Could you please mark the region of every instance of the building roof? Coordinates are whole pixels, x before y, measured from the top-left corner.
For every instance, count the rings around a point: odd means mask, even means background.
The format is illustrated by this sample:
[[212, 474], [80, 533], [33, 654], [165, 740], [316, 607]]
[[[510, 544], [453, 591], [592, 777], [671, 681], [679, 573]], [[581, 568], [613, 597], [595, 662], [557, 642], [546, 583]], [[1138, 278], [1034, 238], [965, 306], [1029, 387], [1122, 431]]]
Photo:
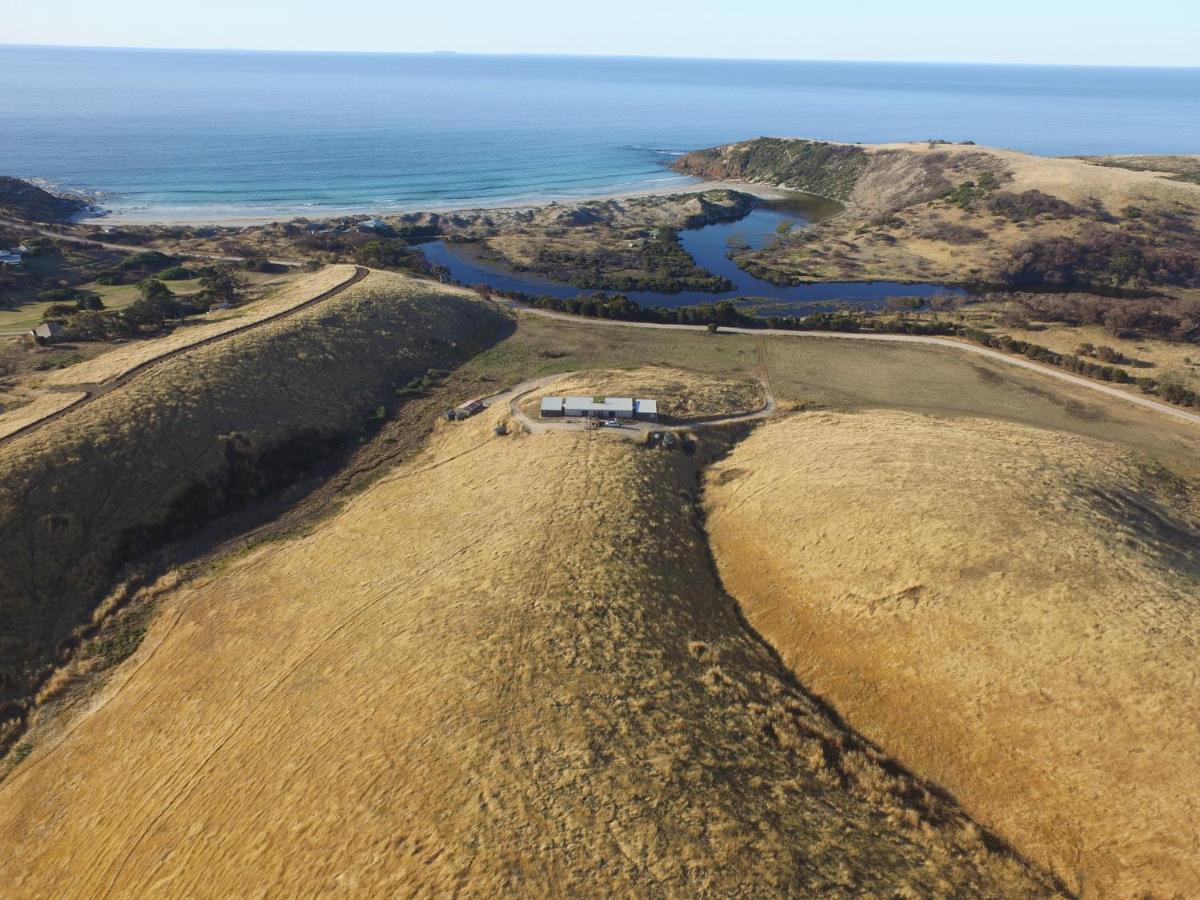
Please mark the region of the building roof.
[[542, 412], [561, 412], [564, 405], [564, 398], [560, 397], [548, 397], [542, 397], [540, 408]]
[[635, 403], [635, 411], [640, 414], [653, 415], [657, 416], [658, 412], [657, 401], [652, 399], [638, 399], [634, 401]]
[[628, 412], [632, 415], [634, 408], [634, 402], [633, 398], [593, 397], [567, 397], [564, 404], [567, 409], [587, 411], [599, 411]]

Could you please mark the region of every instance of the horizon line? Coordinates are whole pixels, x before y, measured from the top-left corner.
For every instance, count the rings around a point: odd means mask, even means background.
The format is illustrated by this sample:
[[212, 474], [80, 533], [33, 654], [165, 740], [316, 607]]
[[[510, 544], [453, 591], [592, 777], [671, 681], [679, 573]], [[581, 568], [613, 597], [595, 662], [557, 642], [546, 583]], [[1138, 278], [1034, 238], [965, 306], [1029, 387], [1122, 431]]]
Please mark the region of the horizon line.
[[1185, 71], [1200, 70], [1200, 65], [1169, 65], [1094, 63], [1000, 62], [995, 61], [860, 59], [831, 58], [735, 57], [666, 55], [627, 53], [521, 51], [493, 52], [445, 50], [347, 50], [226, 47], [178, 47], [78, 44], [16, 43], [0, 41], [0, 48], [16, 48], [199, 53], [394, 56], [438, 56], [453, 57], [596, 59], [627, 60], [663, 60], [705, 62], [784, 63], [820, 63], [872, 65], [928, 65], [1090, 69], [1180, 70]]

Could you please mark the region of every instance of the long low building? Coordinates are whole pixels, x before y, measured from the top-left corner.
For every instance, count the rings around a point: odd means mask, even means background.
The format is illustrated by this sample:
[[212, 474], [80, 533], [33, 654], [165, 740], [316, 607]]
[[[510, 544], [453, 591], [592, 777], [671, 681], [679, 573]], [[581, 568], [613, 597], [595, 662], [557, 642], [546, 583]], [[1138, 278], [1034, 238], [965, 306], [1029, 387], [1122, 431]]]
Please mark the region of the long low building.
[[540, 412], [541, 418], [570, 417], [610, 419], [640, 419], [654, 421], [658, 419], [657, 400], [614, 397], [546, 397], [541, 400]]

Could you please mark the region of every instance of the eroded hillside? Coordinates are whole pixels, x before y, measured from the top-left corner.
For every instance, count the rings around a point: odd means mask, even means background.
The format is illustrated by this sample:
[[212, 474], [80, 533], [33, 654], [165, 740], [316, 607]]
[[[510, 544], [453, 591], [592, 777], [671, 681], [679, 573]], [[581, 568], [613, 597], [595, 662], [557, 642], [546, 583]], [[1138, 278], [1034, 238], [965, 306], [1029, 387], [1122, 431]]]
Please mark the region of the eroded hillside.
[[971, 822], [842, 728], [796, 688], [770, 651], [749, 633], [715, 579], [696, 512], [697, 460], [591, 432], [493, 436], [501, 408], [457, 426], [443, 425], [426, 453], [397, 469], [312, 535], [267, 546], [166, 597], [147, 640], [80, 720], [40, 747], [0, 787], [0, 878], [12, 895], [83, 894], [220, 896], [251, 889], [267, 893], [550, 895], [1036, 896], [1051, 893], [1046, 881], [992, 846]]
[[[31, 691], [74, 645], [118, 569], [165, 540], [182, 535], [218, 514], [273, 489], [358, 434], [379, 403], [395, 403], [394, 389], [432, 367], [449, 367], [511, 331], [511, 320], [469, 292], [374, 272], [366, 280], [323, 303], [170, 359], [0, 449], [0, 657], [0, 699], [14, 701], [0, 716], [0, 745], [18, 728]], [[104, 357], [85, 365], [104, 367]]]
[[853, 414], [801, 414], [761, 428], [711, 471], [706, 492], [709, 531], [724, 584], [739, 600], [750, 623], [776, 648], [801, 681], [836, 707], [852, 726], [952, 793], [970, 811], [1085, 896], [1188, 896], [1200, 882], [1200, 773], [1196, 646], [1200, 638], [1200, 564], [1196, 563], [1198, 488], [1143, 455], [1058, 432], [974, 419], [945, 419], [881, 411]]

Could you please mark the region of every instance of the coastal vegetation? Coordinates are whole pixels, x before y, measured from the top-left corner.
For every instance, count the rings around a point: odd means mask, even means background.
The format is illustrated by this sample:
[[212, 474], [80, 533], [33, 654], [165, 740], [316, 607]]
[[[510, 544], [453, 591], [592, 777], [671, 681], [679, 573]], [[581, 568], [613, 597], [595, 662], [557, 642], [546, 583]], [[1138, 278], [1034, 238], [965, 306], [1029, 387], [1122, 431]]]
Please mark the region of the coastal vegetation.
[[[819, 153], [810, 141], [784, 141], [766, 138], [686, 155], [676, 164], [680, 171], [701, 174], [718, 171], [774, 185], [799, 187], [817, 193], [822, 172], [838, 182], [827, 195], [846, 201], [845, 213], [788, 235], [759, 251], [741, 250], [737, 262], [757, 276], [783, 284], [812, 280], [905, 280], [1082, 290], [1200, 289], [1200, 187], [1149, 170], [1116, 172], [1081, 160], [1044, 158], [974, 146], [937, 144], [829, 145]], [[804, 182], [797, 179], [792, 157], [806, 161]], [[842, 157], [856, 160], [848, 171]]]

